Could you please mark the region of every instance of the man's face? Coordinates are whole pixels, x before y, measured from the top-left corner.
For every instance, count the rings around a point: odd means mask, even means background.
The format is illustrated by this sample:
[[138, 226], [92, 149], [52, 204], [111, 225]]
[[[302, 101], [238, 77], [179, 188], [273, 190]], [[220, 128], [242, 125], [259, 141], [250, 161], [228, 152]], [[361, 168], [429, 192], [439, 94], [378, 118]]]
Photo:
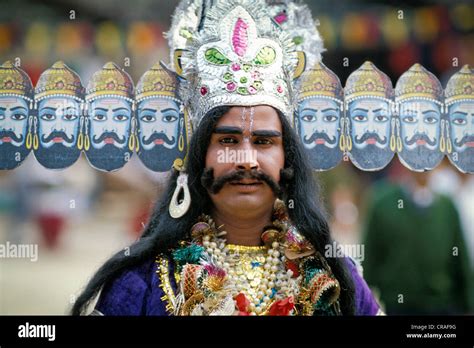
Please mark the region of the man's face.
[[400, 124], [401, 122], [400, 132], [403, 148], [399, 155], [403, 163], [413, 170], [425, 170], [433, 169], [441, 160], [443, 156], [438, 147], [441, 132], [440, 125], [441, 113], [440, 106], [434, 102], [423, 100], [410, 100], [412, 101], [402, 102], [400, 106]]
[[28, 105], [24, 99], [19, 97], [0, 97], [0, 145], [8, 143], [16, 147], [22, 146], [25, 142], [27, 133], [28, 118], [29, 110]]
[[91, 103], [90, 122], [90, 127], [91, 145], [96, 149], [100, 149], [107, 145], [111, 145], [115, 147], [123, 149], [126, 148], [130, 134], [131, 116], [131, 107], [130, 103], [122, 99], [110, 97], [95, 100]]
[[450, 126], [450, 136], [452, 143], [452, 152], [449, 156], [454, 165], [464, 172], [474, 173], [474, 101], [464, 101], [451, 104], [448, 111]]
[[28, 131], [28, 122], [29, 110], [27, 102], [23, 98], [17, 97], [12, 97], [0, 96], [0, 169], [12, 169], [18, 166], [25, 159], [29, 152], [29, 151], [26, 147], [26, 139]]
[[[216, 125], [210, 141], [206, 156], [206, 168], [213, 168], [215, 179], [239, 170], [256, 170], [268, 175], [276, 182], [280, 182], [280, 171], [284, 166], [285, 161], [282, 136], [282, 127], [277, 113], [271, 106], [255, 106], [252, 113], [250, 107], [233, 107], [223, 116], [219, 120]], [[238, 182], [226, 183], [217, 194], [210, 194], [211, 199], [217, 209], [233, 214], [237, 211], [254, 211], [263, 207], [272, 207], [276, 197], [273, 191], [265, 182], [252, 180], [244, 179]]]
[[352, 160], [358, 167], [367, 170], [376, 170], [385, 167], [393, 157], [393, 152], [391, 151], [389, 142], [391, 129], [389, 102], [374, 98], [364, 98], [350, 102], [349, 107], [348, 114], [350, 125], [350, 135], [353, 145], [350, 154]]
[[76, 144], [79, 131], [80, 111], [79, 103], [72, 98], [64, 97], [60, 98], [46, 98], [40, 102], [38, 108], [39, 133], [40, 146], [44, 148], [49, 148], [55, 144], [61, 144], [62, 146], [70, 148], [75, 146]]

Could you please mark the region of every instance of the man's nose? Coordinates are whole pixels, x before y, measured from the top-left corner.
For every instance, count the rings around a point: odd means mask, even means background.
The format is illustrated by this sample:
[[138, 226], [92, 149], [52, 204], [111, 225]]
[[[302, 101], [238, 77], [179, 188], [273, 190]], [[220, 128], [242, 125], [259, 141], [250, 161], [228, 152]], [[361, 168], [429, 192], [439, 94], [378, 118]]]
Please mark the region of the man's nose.
[[[236, 160], [235, 161], [235, 166], [236, 170], [244, 170], [248, 171], [253, 170], [259, 170], [259, 165], [256, 156], [257, 151], [253, 149], [250, 141], [243, 141], [240, 146], [235, 155]], [[235, 151], [237, 150], [232, 150]]]

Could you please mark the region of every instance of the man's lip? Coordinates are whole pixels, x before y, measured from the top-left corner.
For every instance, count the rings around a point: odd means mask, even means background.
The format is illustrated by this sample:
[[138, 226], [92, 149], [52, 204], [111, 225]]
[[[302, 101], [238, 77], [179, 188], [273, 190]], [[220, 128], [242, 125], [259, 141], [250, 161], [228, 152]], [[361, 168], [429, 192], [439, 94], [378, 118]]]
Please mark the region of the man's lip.
[[164, 140], [162, 139], [157, 139], [153, 142], [157, 145], [161, 145], [164, 144]]
[[3, 143], [4, 142], [10, 143], [12, 141], [11, 137], [6, 137], [8, 136], [2, 138]]
[[326, 140], [325, 142], [325, 139], [321, 138], [317, 138], [315, 141], [316, 144], [325, 144]]
[[110, 137], [108, 137], [104, 139], [104, 143], [107, 144], [114, 144], [114, 139]]
[[235, 181], [230, 183], [233, 185], [246, 185], [261, 184], [261, 182], [260, 181], [248, 180], [239, 180], [241, 181]]
[[416, 141], [416, 144], [419, 145], [426, 145], [426, 141], [422, 139], [420, 139]]
[[58, 143], [63, 142], [63, 138], [61, 137], [54, 137], [53, 140], [54, 143]]
[[372, 144], [372, 145], [376, 143], [377, 142], [375, 138], [368, 138], [366, 141], [367, 144]]
[[469, 147], [474, 147], [474, 141], [469, 141], [471, 142], [466, 142], [466, 146]]

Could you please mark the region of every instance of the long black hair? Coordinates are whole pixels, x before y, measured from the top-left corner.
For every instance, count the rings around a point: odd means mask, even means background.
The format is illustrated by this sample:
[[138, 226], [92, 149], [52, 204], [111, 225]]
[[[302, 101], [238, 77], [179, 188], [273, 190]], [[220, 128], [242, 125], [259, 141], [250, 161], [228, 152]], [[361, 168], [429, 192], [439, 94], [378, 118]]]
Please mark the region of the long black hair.
[[[156, 205], [149, 222], [139, 240], [130, 246], [126, 255], [122, 250], [112, 257], [96, 272], [74, 304], [71, 313], [75, 315], [83, 314], [90, 303], [104, 286], [110, 283], [124, 271], [176, 246], [179, 241], [186, 238], [192, 226], [203, 212], [209, 212], [212, 206], [210, 198], [206, 190], [201, 183], [201, 178], [205, 168], [206, 155], [212, 133], [217, 122], [231, 107], [223, 106], [211, 110], [203, 119], [192, 137], [186, 161], [186, 169], [192, 202], [199, 202], [199, 204], [193, 204], [185, 215], [178, 219], [172, 219], [167, 210], [177, 183], [178, 171], [173, 171], [161, 200]], [[285, 160], [285, 168], [292, 168], [293, 178], [286, 185], [285, 198], [288, 204], [292, 199], [292, 209], [288, 209], [289, 217], [298, 229], [312, 244], [320, 253], [324, 255], [325, 246], [332, 243], [326, 212], [322, 203], [319, 186], [313, 176], [309, 161], [297, 135], [286, 118], [281, 112], [277, 111], [282, 125]], [[340, 302], [342, 314], [351, 315], [355, 314], [354, 285], [343, 258], [327, 258], [328, 263], [341, 286]]]

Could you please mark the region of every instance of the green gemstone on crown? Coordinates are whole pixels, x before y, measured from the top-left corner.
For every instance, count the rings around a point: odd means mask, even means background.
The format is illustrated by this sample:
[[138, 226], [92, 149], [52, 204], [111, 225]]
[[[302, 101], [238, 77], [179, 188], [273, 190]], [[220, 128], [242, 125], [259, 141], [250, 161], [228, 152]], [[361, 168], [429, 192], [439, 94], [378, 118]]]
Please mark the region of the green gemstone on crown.
[[220, 65], [226, 65], [231, 63], [231, 61], [223, 54], [218, 50], [215, 48], [209, 48], [205, 53], [205, 59], [209, 62], [213, 64]]

